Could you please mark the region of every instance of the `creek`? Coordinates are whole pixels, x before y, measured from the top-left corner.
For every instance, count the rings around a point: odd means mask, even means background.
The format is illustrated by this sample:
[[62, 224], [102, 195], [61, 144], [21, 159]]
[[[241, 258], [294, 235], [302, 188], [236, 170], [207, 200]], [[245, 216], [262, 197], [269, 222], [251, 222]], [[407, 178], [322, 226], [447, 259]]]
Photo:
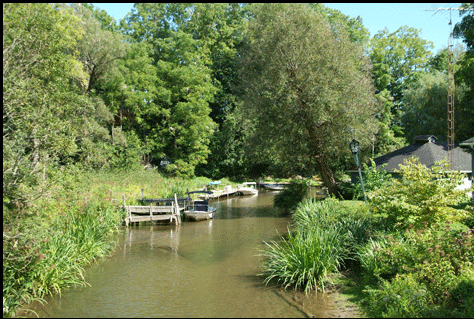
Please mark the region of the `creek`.
[[85, 277], [90, 286], [66, 289], [62, 294], [46, 298], [46, 305], [35, 305], [34, 309], [40, 317], [303, 317], [312, 316], [321, 317], [336, 316], [337, 306], [331, 296], [323, 293], [305, 295], [299, 292], [285, 291], [274, 284], [264, 285], [263, 277], [257, 276], [261, 270], [259, 250], [264, 248], [266, 241], [279, 240], [281, 234], [285, 234], [290, 219], [273, 206], [273, 198], [276, 193], [261, 190], [258, 196], [245, 196], [222, 199], [213, 203], [218, 209], [213, 220], [197, 222], [183, 222], [180, 226], [146, 224], [138, 226], [125, 227], [119, 236], [119, 245], [111, 256], [94, 264], [86, 270]]

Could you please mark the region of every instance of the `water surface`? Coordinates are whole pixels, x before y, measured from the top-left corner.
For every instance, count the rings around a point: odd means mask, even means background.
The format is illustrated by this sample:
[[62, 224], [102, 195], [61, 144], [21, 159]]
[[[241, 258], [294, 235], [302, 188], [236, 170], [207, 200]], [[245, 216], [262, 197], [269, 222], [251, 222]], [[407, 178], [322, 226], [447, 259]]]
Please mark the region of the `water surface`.
[[264, 286], [262, 277], [257, 276], [260, 271], [259, 249], [263, 249], [265, 241], [278, 240], [280, 234], [286, 233], [289, 218], [283, 217], [280, 211], [273, 207], [274, 192], [261, 191], [258, 196], [233, 197], [215, 202], [218, 209], [214, 220], [197, 222], [184, 222], [179, 225], [143, 225], [124, 228], [119, 245], [112, 256], [95, 264], [86, 271], [86, 280], [91, 286], [66, 289], [61, 296], [48, 297], [46, 306], [37, 306], [36, 311], [40, 317], [305, 317], [308, 313], [293, 305], [291, 301], [299, 299], [299, 303], [310, 307], [313, 314], [326, 317], [331, 305], [327, 298], [320, 293], [317, 298], [285, 292], [275, 286]]

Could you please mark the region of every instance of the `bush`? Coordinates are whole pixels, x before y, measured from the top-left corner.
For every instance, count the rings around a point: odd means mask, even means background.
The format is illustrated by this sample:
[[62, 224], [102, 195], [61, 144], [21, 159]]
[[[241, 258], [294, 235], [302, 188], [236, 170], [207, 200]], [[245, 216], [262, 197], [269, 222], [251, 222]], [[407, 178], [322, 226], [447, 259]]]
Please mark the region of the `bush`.
[[[386, 171], [381, 169], [377, 169], [375, 163], [371, 158], [371, 167], [364, 163], [362, 165], [364, 169], [362, 173], [363, 177], [364, 188], [366, 192], [368, 192], [388, 185], [393, 179], [390, 173]], [[344, 182], [339, 185], [339, 193], [342, 198], [346, 200], [363, 200], [364, 196], [361, 183]]]
[[307, 184], [303, 181], [291, 181], [288, 187], [279, 193], [274, 197], [274, 205], [288, 212], [295, 208], [304, 198], [308, 194], [309, 188]]
[[[454, 315], [453, 311], [460, 311], [464, 313], [470, 311], [466, 305], [470, 297], [460, 297], [462, 291], [471, 289], [470, 283], [474, 285], [474, 243], [473, 230], [453, 230], [450, 225], [435, 224], [423, 230], [406, 230], [404, 234], [393, 234], [383, 235], [375, 240], [370, 239], [367, 244], [359, 249], [358, 257], [366, 279], [366, 283], [376, 287], [380, 284], [380, 288], [368, 289], [369, 294], [368, 298], [370, 311], [380, 311], [376, 316], [411, 316], [410, 311], [416, 314], [437, 313], [436, 317], [447, 313]], [[413, 290], [418, 287], [423, 287], [429, 297], [424, 302], [424, 309], [415, 310], [407, 308], [411, 298], [399, 290], [406, 286]], [[391, 294], [401, 295], [397, 302], [393, 301], [393, 307], [383, 306], [381, 300]], [[403, 280], [403, 286], [399, 281]]]
[[421, 284], [410, 274], [403, 274], [405, 275], [396, 276], [392, 281], [384, 280], [383, 281], [380, 289], [365, 289], [368, 294], [367, 301], [370, 315], [374, 317], [392, 318], [401, 317], [420, 317], [427, 304], [431, 303], [430, 295], [425, 286]]
[[368, 194], [369, 199], [374, 213], [386, 213], [391, 221], [396, 224], [406, 227], [412, 225], [416, 228], [422, 228], [425, 222], [429, 224], [445, 221], [460, 221], [466, 218], [469, 213], [465, 210], [455, 208], [460, 198], [460, 195], [467, 192], [455, 189], [462, 179], [464, 175], [461, 173], [448, 170], [449, 165], [446, 161], [442, 162], [437, 162], [430, 170], [424, 165], [420, 164], [418, 158], [413, 157], [408, 160], [404, 160], [405, 165], [400, 165], [401, 179], [395, 179], [389, 184], [373, 191]]

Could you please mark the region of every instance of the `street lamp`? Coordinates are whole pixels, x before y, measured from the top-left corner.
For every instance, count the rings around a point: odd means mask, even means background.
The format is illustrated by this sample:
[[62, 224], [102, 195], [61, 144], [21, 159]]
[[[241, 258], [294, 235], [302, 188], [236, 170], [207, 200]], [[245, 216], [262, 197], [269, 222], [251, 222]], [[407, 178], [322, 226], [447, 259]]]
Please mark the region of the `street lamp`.
[[362, 188], [364, 196], [364, 201], [367, 202], [367, 200], [364, 187], [363, 180], [361, 172], [359, 158], [360, 142], [357, 140], [353, 138], [351, 142], [349, 144], [350, 148], [355, 160], [358, 170]]

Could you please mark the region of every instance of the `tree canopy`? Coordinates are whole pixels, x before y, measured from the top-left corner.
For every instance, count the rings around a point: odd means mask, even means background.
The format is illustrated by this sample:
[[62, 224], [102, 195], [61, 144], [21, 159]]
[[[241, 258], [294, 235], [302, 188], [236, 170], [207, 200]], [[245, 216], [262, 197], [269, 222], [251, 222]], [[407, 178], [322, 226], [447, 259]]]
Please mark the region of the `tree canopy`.
[[[419, 30], [404, 25], [394, 32], [381, 30], [371, 38], [360, 17], [353, 17], [319, 4], [139, 3], [122, 21], [116, 21], [103, 10], [90, 4], [23, 4], [3, 3], [3, 134], [4, 192], [8, 198], [18, 200], [25, 194], [38, 196], [51, 184], [54, 170], [73, 164], [90, 169], [129, 168], [150, 163], [156, 166], [165, 155], [173, 161], [166, 172], [176, 176], [191, 176], [197, 173], [219, 178], [226, 176], [245, 176], [260, 177], [266, 174], [285, 176], [320, 173], [334, 192], [334, 169], [342, 170], [352, 165], [348, 151], [349, 127], [353, 128], [354, 137], [361, 141], [364, 158], [381, 155], [402, 146], [415, 134], [436, 134], [442, 139], [444, 135], [442, 108], [448, 55], [446, 50], [431, 58], [430, 43], [420, 38]], [[455, 36], [462, 38], [467, 48], [456, 48], [455, 57], [456, 101], [456, 139], [472, 138], [473, 87], [472, 10], [460, 11], [463, 19], [454, 29]], [[473, 4], [462, 4], [469, 10]]]
[[299, 155], [303, 155], [303, 161], [315, 164], [331, 192], [336, 192], [336, 185], [329, 161], [347, 152], [349, 139], [347, 132], [350, 125], [355, 129], [358, 138], [366, 142], [377, 129], [375, 118], [378, 108], [374, 95], [375, 90], [372, 84], [368, 60], [361, 47], [351, 41], [343, 29], [336, 36], [332, 31], [328, 22], [316, 12], [308, 9], [308, 5], [280, 4], [265, 4], [254, 6], [255, 18], [250, 22], [245, 49], [242, 54], [241, 66], [244, 101], [242, 109], [246, 116], [256, 120], [256, 132], [266, 137], [266, 142], [279, 152], [280, 157], [296, 154], [290, 158], [297, 160]]

